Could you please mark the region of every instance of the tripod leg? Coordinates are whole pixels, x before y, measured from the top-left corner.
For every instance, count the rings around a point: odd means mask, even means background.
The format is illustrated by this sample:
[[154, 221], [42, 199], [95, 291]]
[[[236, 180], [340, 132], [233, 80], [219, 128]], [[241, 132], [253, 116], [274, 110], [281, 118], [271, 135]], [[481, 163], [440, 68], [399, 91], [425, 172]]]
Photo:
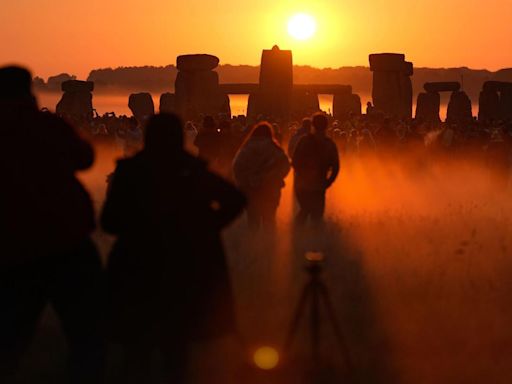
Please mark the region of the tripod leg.
[[304, 312], [307, 301], [307, 299], [310, 294], [311, 289], [311, 285], [309, 282], [304, 288], [298, 303], [294, 312], [294, 313], [287, 336], [285, 343], [285, 351], [289, 351], [290, 347], [293, 342], [303, 312]]
[[320, 300], [318, 286], [315, 284], [311, 286], [311, 296], [310, 319], [310, 329], [311, 345], [312, 359], [314, 364], [318, 366], [319, 360], [319, 355], [320, 333]]
[[[323, 283], [320, 283], [318, 288], [326, 306], [327, 314], [334, 332], [335, 337], [341, 352], [342, 352], [345, 364], [351, 378], [353, 378], [353, 372], [354, 374], [352, 359], [351, 361], [350, 353], [344, 338], [337, 319], [330, 297], [329, 293], [326, 287]], [[350, 381], [354, 382], [353, 380]]]

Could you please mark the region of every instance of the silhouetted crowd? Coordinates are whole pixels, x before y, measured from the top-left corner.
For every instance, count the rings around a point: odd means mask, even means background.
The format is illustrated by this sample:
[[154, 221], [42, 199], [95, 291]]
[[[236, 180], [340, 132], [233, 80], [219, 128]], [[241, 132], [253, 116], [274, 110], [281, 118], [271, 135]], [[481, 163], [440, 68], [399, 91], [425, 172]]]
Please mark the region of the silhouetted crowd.
[[[236, 218], [246, 206], [251, 228], [273, 225], [285, 178], [290, 170], [290, 161], [276, 138], [275, 127], [265, 122], [258, 123], [246, 134], [227, 123], [206, 116], [197, 135], [187, 136], [195, 129], [190, 122], [184, 128], [178, 116], [170, 114], [153, 115], [145, 124], [143, 146], [132, 155], [119, 160], [111, 177], [100, 219], [103, 230], [117, 237], [104, 270], [91, 235], [96, 226], [92, 200], [74, 173], [91, 167], [94, 160], [93, 148], [64, 120], [46, 111], [39, 111], [31, 90], [32, 75], [21, 67], [0, 68], [0, 103], [1, 165], [4, 182], [0, 192], [2, 252], [0, 274], [0, 378], [15, 381], [18, 364], [30, 345], [44, 309], [50, 303], [59, 317], [69, 350], [68, 381], [72, 383], [101, 383], [105, 376], [107, 340], [121, 344], [124, 354], [124, 383], [146, 383], [151, 372], [153, 352], [159, 351], [164, 360], [165, 377], [168, 382], [184, 382], [187, 355], [183, 352], [191, 341], [219, 337], [235, 330], [233, 294], [220, 232]], [[293, 159], [297, 179], [296, 190], [302, 206], [301, 219], [320, 220], [323, 213], [325, 191], [337, 176], [338, 158], [335, 144], [325, 136], [328, 120], [324, 114], [313, 117], [314, 133], [308, 133], [298, 142]], [[231, 174], [238, 187], [207, 168], [209, 163], [219, 171]], [[185, 150], [185, 141], [193, 138], [199, 157]]]
[[[187, 355], [183, 352], [191, 341], [212, 339], [236, 331], [233, 293], [220, 233], [246, 209], [249, 227], [254, 230], [274, 227], [284, 181], [292, 168], [294, 173], [294, 191], [299, 208], [297, 224], [320, 224], [324, 218], [326, 190], [336, 181], [340, 168], [339, 156], [371, 156], [394, 150], [447, 153], [472, 151], [483, 154], [487, 161], [510, 168], [511, 125], [505, 122], [482, 125], [476, 121], [465, 125], [434, 124], [385, 118], [373, 112], [340, 122], [320, 112], [298, 123], [259, 118], [251, 122], [243, 115], [231, 119], [207, 116], [184, 124], [173, 114], [154, 115], [144, 122], [107, 115], [93, 125], [76, 129], [51, 113], [39, 110], [32, 94], [30, 73], [18, 67], [0, 68], [0, 165], [4, 182], [0, 191], [2, 256], [0, 260], [0, 380], [15, 380], [19, 362], [29, 346], [44, 308], [50, 303], [58, 315], [68, 345], [69, 383], [102, 383], [105, 376], [107, 340], [121, 345], [124, 353], [124, 383], [146, 383], [151, 371], [153, 352], [160, 351], [167, 382], [180, 383], [184, 381]], [[91, 167], [94, 160], [93, 147], [79, 135], [80, 129], [90, 136], [114, 136], [129, 147], [110, 178], [106, 198], [100, 217], [101, 228], [117, 238], [104, 269], [90, 236], [95, 228], [95, 216], [90, 197], [74, 173]]]

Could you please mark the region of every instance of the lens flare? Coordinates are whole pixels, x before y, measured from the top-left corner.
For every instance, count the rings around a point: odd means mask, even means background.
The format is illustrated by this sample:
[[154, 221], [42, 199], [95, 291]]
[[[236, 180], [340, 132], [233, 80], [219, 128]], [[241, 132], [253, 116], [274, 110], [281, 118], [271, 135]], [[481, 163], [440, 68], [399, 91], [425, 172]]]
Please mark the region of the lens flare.
[[274, 348], [270, 347], [261, 347], [255, 351], [253, 358], [255, 365], [259, 368], [263, 370], [271, 370], [277, 367], [279, 360], [279, 354]]

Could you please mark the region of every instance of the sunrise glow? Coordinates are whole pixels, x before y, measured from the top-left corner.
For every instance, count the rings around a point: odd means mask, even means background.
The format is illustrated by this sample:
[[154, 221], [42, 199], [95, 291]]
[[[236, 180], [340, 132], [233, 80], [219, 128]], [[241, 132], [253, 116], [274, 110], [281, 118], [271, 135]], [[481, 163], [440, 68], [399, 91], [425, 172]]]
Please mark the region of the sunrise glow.
[[315, 18], [313, 16], [303, 13], [299, 13], [290, 18], [288, 25], [288, 33], [294, 38], [298, 40], [307, 40], [313, 37], [316, 33], [317, 25]]

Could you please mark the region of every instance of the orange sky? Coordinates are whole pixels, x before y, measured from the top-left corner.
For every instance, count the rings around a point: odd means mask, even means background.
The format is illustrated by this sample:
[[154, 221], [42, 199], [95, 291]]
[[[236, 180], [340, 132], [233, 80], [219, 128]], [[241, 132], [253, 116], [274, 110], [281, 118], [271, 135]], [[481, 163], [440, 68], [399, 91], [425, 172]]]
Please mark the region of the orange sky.
[[[1, 0], [0, 27], [0, 64], [19, 63], [29, 66], [35, 74], [45, 77], [62, 72], [69, 72], [85, 78], [92, 68], [140, 65], [161, 65], [174, 64], [176, 55], [186, 53], [212, 53], [220, 57], [222, 63], [239, 64], [259, 64], [261, 48], [269, 48], [275, 43], [294, 50], [294, 63], [322, 67], [336, 67], [348, 65], [367, 65], [367, 55], [372, 52], [404, 52], [415, 65], [432, 67], [455, 66], [495, 69], [512, 66], [512, 0], [316, 0], [305, 1], [279, 0], [259, 0], [255, 1], [215, 0]], [[297, 42], [288, 36], [286, 27], [289, 17], [298, 12], [306, 12], [315, 16], [319, 25], [317, 35], [308, 42]]]

